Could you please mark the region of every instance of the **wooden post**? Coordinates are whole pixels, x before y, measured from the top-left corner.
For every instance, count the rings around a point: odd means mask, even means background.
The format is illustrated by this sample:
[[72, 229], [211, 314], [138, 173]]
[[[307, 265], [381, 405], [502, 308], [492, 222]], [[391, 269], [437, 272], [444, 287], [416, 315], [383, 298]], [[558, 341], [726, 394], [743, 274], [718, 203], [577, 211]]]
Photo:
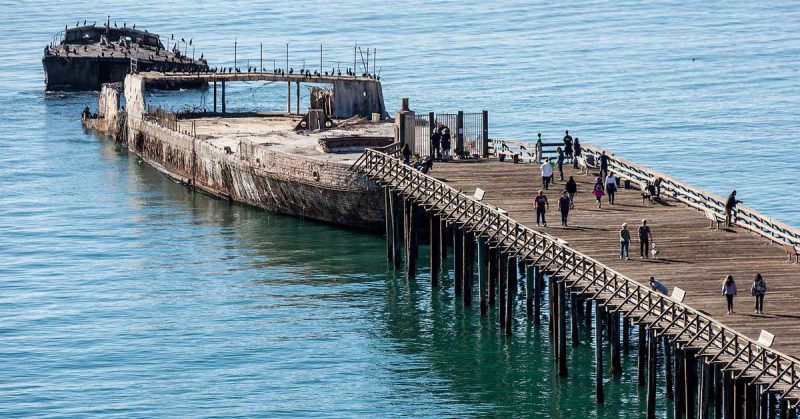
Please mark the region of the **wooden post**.
[[213, 85], [213, 111], [216, 115], [217, 111], [217, 82], [218, 81], [214, 80]]
[[403, 222], [402, 199], [399, 195], [392, 193], [392, 214], [393, 222], [392, 220], [393, 232], [393, 250], [394, 254], [393, 259], [395, 268], [399, 269], [401, 266], [402, 257], [401, 252], [403, 240]]
[[685, 394], [683, 398], [686, 407], [685, 407], [684, 411], [687, 418], [695, 418], [695, 405], [697, 385], [697, 369], [695, 351], [691, 349], [682, 349], [684, 365], [683, 371], [685, 375], [684, 384], [684, 388]]
[[533, 318], [534, 311], [533, 313], [534, 287], [534, 266], [526, 266], [526, 287], [525, 291], [526, 293], [526, 314], [529, 320]]
[[393, 219], [392, 214], [393, 211], [392, 206], [392, 200], [391, 193], [389, 188], [384, 188], [385, 208], [385, 230], [386, 238], [387, 256], [387, 260], [392, 261], [394, 260], [393, 240], [393, 227], [392, 223]]
[[301, 97], [300, 90], [300, 81], [296, 82], [296, 114], [300, 115], [300, 95]]
[[408, 279], [414, 279], [416, 276], [416, 264], [418, 251], [417, 222], [416, 205], [411, 200], [407, 200], [406, 206], [407, 214], [406, 221], [407, 219], [407, 241], [406, 239], [407, 247], [407, 275]]
[[513, 317], [514, 299], [516, 291], [517, 273], [517, 265], [515, 262], [514, 258], [507, 258], [507, 267], [506, 288], [505, 293], [506, 293], [505, 316], [505, 332], [506, 336], [512, 336]]
[[[620, 315], [618, 311], [611, 314], [610, 336], [609, 337], [611, 348], [611, 366], [610, 373], [617, 375], [622, 373], [620, 347]], [[642, 325], [640, 332], [645, 330]]]
[[[435, 113], [433, 112], [429, 112], [428, 116], [429, 132], [429, 138], [433, 137], [433, 133], [435, 128]], [[430, 159], [433, 160], [436, 158], [436, 153], [435, 149], [431, 146], [429, 155]]]
[[720, 369], [722, 377], [722, 417], [728, 419], [733, 417], [734, 410], [733, 407], [733, 389], [731, 377], [730, 373]]
[[442, 220], [440, 227], [440, 235], [441, 251], [440, 253], [442, 261], [443, 262], [447, 260], [447, 252], [448, 244], [450, 240], [450, 236], [451, 230], [449, 229], [445, 220]]
[[463, 249], [464, 237], [463, 230], [454, 225], [453, 228], [453, 239], [454, 247], [453, 245], [454, 259], [454, 281], [455, 295], [460, 297], [462, 293], [463, 277], [463, 255], [464, 257]]
[[672, 345], [670, 342], [668, 337], [664, 336], [662, 339], [662, 343], [664, 350], [665, 381], [665, 397], [671, 400], [674, 398], [673, 385], [673, 373], [672, 350]]
[[685, 411], [685, 404], [683, 400], [685, 393], [684, 386], [685, 388], [685, 375], [683, 371], [685, 366], [683, 357], [684, 351], [675, 347], [674, 354], [675, 375], [674, 402], [674, 413], [673, 417], [677, 419], [682, 418]]
[[571, 342], [572, 346], [578, 346], [580, 342], [578, 328], [578, 300], [576, 296], [571, 296], [570, 299], [570, 330]]
[[291, 81], [287, 82], [287, 113], [291, 113], [291, 95], [292, 97], [291, 88]]
[[555, 345], [557, 344], [557, 329], [555, 326], [557, 312], [556, 297], [556, 287], [554, 284], [554, 278], [548, 274], [548, 287], [547, 287], [549, 314], [548, 312], [549, 330], [550, 335], [555, 339], [552, 340], [554, 347], [554, 353], [558, 354], [557, 353]]
[[585, 326], [587, 330], [590, 330], [592, 326], [592, 305], [591, 301], [587, 299], [586, 303], [585, 308], [584, 316]]
[[486, 238], [480, 237], [478, 239], [478, 281], [479, 285], [478, 290], [479, 296], [480, 312], [481, 316], [487, 316], [488, 312], [487, 295], [487, 291], [489, 272], [488, 270], [489, 266], [489, 262], [487, 259], [489, 255], [488, 244], [487, 246]]
[[637, 383], [640, 387], [645, 385], [646, 356], [647, 347], [646, 344], [647, 338], [646, 329], [644, 325], [639, 325], [638, 349], [637, 360]]
[[222, 80], [221, 83], [221, 110], [222, 114], [226, 114], [226, 84], [224, 80]]
[[474, 278], [475, 239], [473, 234], [465, 231], [463, 234], [463, 288], [463, 307], [470, 307], [472, 300], [472, 289]]
[[699, 382], [700, 390], [699, 390], [698, 413], [698, 419], [707, 419], [708, 417], [710, 398], [711, 394], [712, 376], [711, 365], [705, 362], [701, 358], [700, 372], [701, 376]]
[[456, 125], [457, 123], [456, 140], [456, 153], [463, 153], [464, 151], [464, 111], [458, 111], [457, 116]]
[[499, 263], [498, 250], [495, 248], [489, 248], [488, 253], [488, 303], [491, 307], [495, 305], [498, 282], [499, 270]]
[[498, 292], [497, 290], [499, 326], [501, 330], [505, 330], [505, 322], [506, 300], [505, 296], [506, 284], [506, 278], [507, 274], [506, 269], [506, 258], [498, 249]]
[[725, 390], [724, 385], [724, 381], [722, 377], [721, 368], [718, 364], [713, 364], [712, 367], [714, 386], [715, 390], [714, 395], [714, 417], [717, 419], [723, 419], [723, 406], [724, 392]]
[[602, 335], [602, 329], [603, 329], [601, 312], [602, 308], [599, 301], [595, 299], [595, 348], [596, 370], [596, 403], [604, 403], [603, 375], [603, 358]]
[[650, 330], [648, 333], [648, 365], [647, 388], [647, 419], [655, 419], [656, 407], [656, 385], [657, 365], [656, 361], [657, 351], [657, 342], [654, 331]]
[[534, 307], [534, 325], [540, 325], [541, 321], [541, 313], [542, 291], [542, 285], [544, 282], [541, 278], [542, 273], [538, 266], [534, 266], [533, 271], [534, 295], [533, 303]]
[[[769, 397], [767, 393], [763, 393], [760, 397], [759, 402], [759, 408], [758, 419], [768, 419], [769, 415]], [[762, 389], [765, 388], [762, 384]]]
[[429, 255], [430, 274], [431, 286], [438, 286], [438, 279], [441, 268], [441, 257], [439, 253], [440, 251], [440, 230], [439, 226], [440, 224], [439, 217], [431, 210], [429, 226], [430, 246]]
[[559, 376], [566, 377], [568, 373], [567, 367], [566, 342], [566, 302], [567, 296], [565, 283], [562, 281], [557, 281], [558, 301], [558, 360]]
[[630, 329], [631, 324], [630, 319], [626, 318], [622, 318], [622, 348], [626, 355], [629, 350], [630, 346]]

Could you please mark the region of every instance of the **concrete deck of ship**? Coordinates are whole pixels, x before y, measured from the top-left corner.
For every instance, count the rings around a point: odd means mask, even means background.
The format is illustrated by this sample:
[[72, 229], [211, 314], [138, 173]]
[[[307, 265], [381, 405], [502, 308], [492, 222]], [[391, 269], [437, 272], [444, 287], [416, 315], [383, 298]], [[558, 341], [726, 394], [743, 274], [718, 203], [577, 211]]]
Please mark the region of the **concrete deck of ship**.
[[[569, 227], [561, 227], [557, 202], [566, 182], [557, 180], [545, 193], [550, 203], [547, 213], [548, 227], [537, 227], [532, 197], [542, 188], [538, 165], [492, 161], [477, 163], [454, 163], [436, 164], [430, 174], [469, 195], [478, 187], [486, 191], [483, 201], [507, 210], [510, 216], [523, 224], [566, 240], [571, 247], [644, 284], [653, 275], [671, 289], [678, 286], [686, 291], [685, 303], [712, 316], [722, 323], [756, 340], [761, 329], [776, 334], [774, 348], [794, 357], [800, 356], [800, 331], [798, 327], [800, 299], [799, 279], [800, 265], [787, 262], [787, 255], [780, 245], [739, 227], [711, 230], [703, 213], [671, 198], [665, 198], [656, 203], [642, 202], [641, 190], [619, 188], [615, 205], [609, 205], [605, 196], [599, 209], [591, 192], [597, 172], [593, 171], [589, 176], [581, 175], [568, 164], [564, 169], [565, 180], [573, 175], [578, 185], [575, 207], [569, 214]], [[636, 229], [645, 218], [651, 227], [655, 245], [660, 253], [656, 259], [640, 259]], [[754, 275], [759, 271], [768, 283], [764, 314], [755, 314], [750, 289]], [[734, 314], [727, 315], [725, 299], [721, 294], [721, 281], [726, 274], [734, 275], [738, 288]], [[622, 223], [627, 223], [631, 232], [630, 260], [620, 260], [618, 232]]]

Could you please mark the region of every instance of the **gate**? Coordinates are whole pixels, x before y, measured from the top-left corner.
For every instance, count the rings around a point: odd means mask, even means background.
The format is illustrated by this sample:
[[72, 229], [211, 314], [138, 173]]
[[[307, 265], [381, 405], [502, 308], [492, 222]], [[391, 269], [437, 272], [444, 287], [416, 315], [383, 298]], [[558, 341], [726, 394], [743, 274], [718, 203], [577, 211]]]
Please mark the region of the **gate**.
[[414, 152], [421, 157], [432, 156], [430, 137], [437, 122], [443, 127], [449, 128], [451, 136], [451, 144], [452, 156], [479, 157], [488, 157], [489, 150], [488, 129], [488, 112], [466, 113], [461, 111], [456, 113], [420, 113], [415, 116], [414, 125], [415, 135]]

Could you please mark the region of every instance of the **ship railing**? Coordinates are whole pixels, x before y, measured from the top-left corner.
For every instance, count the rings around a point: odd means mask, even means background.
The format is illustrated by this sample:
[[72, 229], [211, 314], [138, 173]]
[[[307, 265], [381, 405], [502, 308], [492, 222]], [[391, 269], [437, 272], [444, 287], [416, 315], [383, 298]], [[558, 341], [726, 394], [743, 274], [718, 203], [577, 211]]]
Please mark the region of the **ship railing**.
[[752, 384], [763, 385], [763, 391], [775, 391], [794, 403], [794, 407], [800, 406], [800, 361], [746, 336], [721, 323], [678, 299], [661, 294], [579, 252], [557, 237], [531, 229], [508, 216], [506, 212], [462, 192], [405, 164], [396, 157], [375, 149], [367, 149], [352, 168], [395, 193], [413, 201], [450, 224], [471, 232], [482, 242], [499, 249], [510, 257], [516, 257], [529, 266], [539, 265], [550, 276], [563, 283], [574, 293], [580, 294], [596, 301], [611, 312], [619, 313], [653, 331], [659, 336], [665, 336], [682, 348], [694, 351], [707, 362], [722, 365], [726, 371], [732, 371], [736, 379], [745, 378]]

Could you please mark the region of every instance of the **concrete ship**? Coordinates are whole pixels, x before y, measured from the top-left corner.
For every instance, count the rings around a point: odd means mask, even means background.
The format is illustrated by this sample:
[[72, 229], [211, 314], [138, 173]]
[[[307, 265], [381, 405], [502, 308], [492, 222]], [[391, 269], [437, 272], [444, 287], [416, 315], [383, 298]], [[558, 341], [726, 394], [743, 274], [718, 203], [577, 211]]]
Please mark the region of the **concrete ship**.
[[[133, 27], [117, 27], [109, 21], [102, 25], [86, 24], [69, 28], [55, 35], [53, 41], [45, 47], [42, 62], [45, 74], [45, 86], [47, 91], [64, 90], [99, 90], [103, 83], [122, 82], [128, 73], [146, 71], [183, 72], [205, 72], [209, 70], [206, 60], [202, 57], [195, 59], [186, 56], [191, 48], [185, 40], [181, 43], [174, 41], [171, 49], [165, 48], [159, 35]], [[158, 88], [198, 87], [203, 86], [195, 81], [182, 83], [165, 83]], [[180, 52], [180, 46], [184, 46], [184, 52]]]
[[[366, 148], [389, 145], [394, 142], [396, 129], [385, 111], [380, 81], [375, 77], [272, 73], [183, 75], [156, 73], [129, 74], [124, 81], [125, 111], [119, 107], [122, 87], [108, 84], [101, 90], [97, 117], [85, 113], [85, 126], [114, 137], [146, 162], [166, 175], [195, 189], [217, 197], [279, 213], [360, 229], [383, 229], [384, 217], [383, 191], [376, 183], [348, 169]], [[310, 83], [316, 86], [329, 83], [333, 89], [313, 88], [309, 113], [291, 112], [291, 95], [286, 113], [225, 113], [225, 84], [255, 80], [287, 82], [290, 93], [294, 84]], [[188, 79], [214, 85], [214, 110], [200, 113], [174, 113], [148, 107], [145, 93], [151, 83], [182, 82]], [[222, 91], [221, 100], [217, 100], [218, 84]]]

